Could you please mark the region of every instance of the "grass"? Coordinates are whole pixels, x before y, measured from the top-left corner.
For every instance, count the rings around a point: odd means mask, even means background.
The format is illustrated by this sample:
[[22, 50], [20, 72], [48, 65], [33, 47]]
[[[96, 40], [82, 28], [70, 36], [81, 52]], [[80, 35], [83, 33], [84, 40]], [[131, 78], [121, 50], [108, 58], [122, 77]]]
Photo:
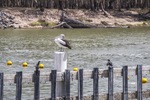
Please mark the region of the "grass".
[[52, 22], [46, 22], [45, 20], [39, 19], [38, 21], [30, 23], [29, 25], [32, 26], [44, 26], [49, 27], [54, 26], [58, 23]]
[[28, 25], [32, 26], [41, 26], [41, 23], [37, 22], [33, 22]]

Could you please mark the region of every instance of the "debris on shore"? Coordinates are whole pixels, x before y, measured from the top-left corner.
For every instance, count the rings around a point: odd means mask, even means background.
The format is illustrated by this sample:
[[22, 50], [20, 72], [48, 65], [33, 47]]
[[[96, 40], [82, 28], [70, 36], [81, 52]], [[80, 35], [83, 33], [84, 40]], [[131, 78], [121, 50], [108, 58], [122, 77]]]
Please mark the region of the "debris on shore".
[[[0, 28], [4, 29], [7, 28], [51, 28], [95, 28], [95, 27], [100, 28], [112, 28], [119, 27], [128, 28], [134, 26], [144, 26], [142, 25], [150, 26], [150, 23], [147, 22], [142, 19], [141, 21], [140, 17], [139, 13], [135, 10], [123, 10], [120, 12], [108, 11], [109, 15], [110, 16], [105, 16], [105, 14], [101, 11], [94, 12], [89, 10], [79, 9], [66, 9], [66, 11], [65, 16], [62, 16], [62, 11], [57, 9], [46, 9], [42, 12], [39, 10], [35, 8], [1, 8], [0, 11]], [[147, 18], [149, 18], [148, 14], [146, 14], [146, 19]], [[141, 18], [145, 18], [145, 16], [143, 17], [141, 17]]]
[[3, 29], [13, 27], [14, 22], [15, 23], [14, 19], [15, 18], [3, 11], [0, 11], [0, 28]]

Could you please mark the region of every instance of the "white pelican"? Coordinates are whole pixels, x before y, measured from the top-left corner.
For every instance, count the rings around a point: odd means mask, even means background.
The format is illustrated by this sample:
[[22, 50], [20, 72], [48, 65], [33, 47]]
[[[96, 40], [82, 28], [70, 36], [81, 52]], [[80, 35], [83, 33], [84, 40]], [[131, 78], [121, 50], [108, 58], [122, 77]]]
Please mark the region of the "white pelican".
[[63, 34], [61, 34], [54, 39], [54, 40], [56, 44], [60, 47], [61, 47], [61, 51], [63, 51], [63, 48], [67, 48], [71, 49], [71, 47], [69, 41], [64, 39], [65, 37], [65, 35]]

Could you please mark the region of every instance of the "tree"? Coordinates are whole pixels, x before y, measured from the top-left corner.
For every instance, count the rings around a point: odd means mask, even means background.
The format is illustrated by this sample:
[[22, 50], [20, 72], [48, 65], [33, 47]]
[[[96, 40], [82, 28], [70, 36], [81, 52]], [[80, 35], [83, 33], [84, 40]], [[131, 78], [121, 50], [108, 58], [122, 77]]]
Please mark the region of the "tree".
[[129, 9], [132, 8], [142, 8], [142, 9], [146, 8], [150, 8], [150, 0], [0, 0], [0, 7], [35, 7], [39, 6], [42, 2], [43, 7], [46, 8], [50, 8], [54, 9], [52, 8], [63, 9], [77, 9], [75, 8], [82, 9], [91, 9], [93, 11], [99, 10], [101, 8], [106, 9], [121, 10], [123, 8]]

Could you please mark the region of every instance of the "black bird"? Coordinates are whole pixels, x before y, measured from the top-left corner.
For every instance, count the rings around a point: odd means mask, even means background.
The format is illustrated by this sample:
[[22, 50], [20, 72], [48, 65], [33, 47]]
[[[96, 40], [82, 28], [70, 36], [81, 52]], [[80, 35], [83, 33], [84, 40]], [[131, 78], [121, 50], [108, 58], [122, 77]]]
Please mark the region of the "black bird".
[[108, 61], [106, 65], [110, 67], [114, 66], [113, 65], [111, 61], [110, 60], [109, 58]]

